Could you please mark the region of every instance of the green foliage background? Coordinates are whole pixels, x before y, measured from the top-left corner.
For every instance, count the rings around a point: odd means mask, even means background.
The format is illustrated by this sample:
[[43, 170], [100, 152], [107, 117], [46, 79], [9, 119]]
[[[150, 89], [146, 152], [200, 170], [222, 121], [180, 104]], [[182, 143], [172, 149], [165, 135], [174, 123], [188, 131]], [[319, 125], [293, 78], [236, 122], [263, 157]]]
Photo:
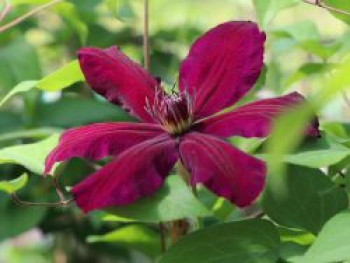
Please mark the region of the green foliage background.
[[[244, 102], [268, 96], [276, 96], [295, 90], [303, 92], [321, 119], [322, 139], [303, 139], [300, 132], [311, 115], [310, 109], [303, 107], [278, 119], [271, 137], [266, 140], [232, 138], [231, 142], [246, 151], [265, 159], [269, 166], [267, 187], [255, 206], [241, 211], [201, 187], [196, 198], [177, 175], [170, 176], [163, 188], [153, 196], [130, 206], [107, 211], [94, 212], [85, 216], [74, 205], [67, 207], [21, 207], [12, 202], [10, 194], [16, 192], [21, 199], [36, 202], [57, 202], [57, 197], [49, 179], [41, 178], [45, 156], [55, 146], [58, 136], [64, 129], [94, 122], [121, 121], [134, 121], [126, 113], [92, 93], [85, 83], [76, 60], [76, 51], [83, 46], [105, 47], [117, 44], [127, 55], [142, 63], [142, 0], [67, 0], [39, 13], [26, 21], [0, 34], [0, 262], [20, 263], [73, 262], [128, 262], [145, 263], [157, 260], [162, 263], [231, 262], [263, 263], [284, 262], [309, 263], [345, 262], [350, 259], [350, 215], [349, 204], [350, 182], [350, 92], [346, 91], [350, 84], [350, 18], [305, 3], [300, 0], [150, 0], [151, 70], [153, 74], [162, 78], [168, 88], [177, 80], [179, 63], [184, 57], [194, 39], [209, 28], [227, 20], [255, 20], [267, 34], [265, 66], [260, 79]], [[158, 222], [189, 217], [194, 233], [181, 240], [162, 257], [160, 251]], [[69, 197], [69, 188], [94, 170], [97, 165], [78, 159], [57, 166], [54, 174]], [[12, 10], [0, 24], [5, 24], [32, 9], [49, 1], [43, 0], [11, 0]], [[326, 0], [326, 4], [350, 12], [350, 3], [345, 0]]]

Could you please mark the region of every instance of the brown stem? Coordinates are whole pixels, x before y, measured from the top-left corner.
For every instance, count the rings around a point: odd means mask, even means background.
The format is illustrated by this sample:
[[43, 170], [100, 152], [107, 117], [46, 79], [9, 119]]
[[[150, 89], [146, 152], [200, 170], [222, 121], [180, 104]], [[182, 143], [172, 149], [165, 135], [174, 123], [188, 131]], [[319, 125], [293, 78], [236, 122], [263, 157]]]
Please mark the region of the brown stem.
[[261, 218], [266, 214], [262, 211], [257, 211], [255, 214], [251, 215], [251, 218]]
[[[177, 240], [188, 233], [190, 229], [190, 225], [188, 221], [185, 219], [178, 219], [180, 220], [176, 220], [169, 223], [169, 228], [170, 240], [172, 245], [177, 242]], [[185, 181], [187, 185], [191, 185], [189, 183], [189, 174], [185, 167], [184, 167], [180, 161], [179, 161], [176, 166], [176, 170], [178, 175]], [[193, 187], [192, 190], [194, 190]]]
[[185, 219], [179, 219], [181, 220], [176, 220], [169, 223], [170, 240], [172, 245], [176, 243], [178, 240], [179, 239], [189, 233], [190, 226], [189, 222]]
[[176, 169], [179, 176], [185, 181], [187, 185], [190, 185], [189, 181], [190, 179], [190, 175], [186, 168], [185, 168], [181, 162], [182, 161], [179, 161], [176, 166]]
[[66, 200], [64, 196], [63, 192], [58, 183], [56, 179], [57, 178], [51, 177], [51, 181], [53, 185], [55, 188], [57, 194], [59, 198], [61, 203], [66, 203]]
[[46, 202], [30, 202], [21, 200], [16, 193], [12, 193], [11, 196], [12, 200], [17, 204], [21, 206], [44, 206], [51, 207], [62, 206], [66, 206], [72, 201], [71, 199], [63, 201], [57, 202], [50, 202], [52, 203]]
[[12, 193], [11, 196], [12, 200], [19, 205], [24, 206], [46, 206], [50, 207], [59, 206], [67, 206], [71, 201], [72, 203], [72, 199], [67, 200], [64, 195], [62, 190], [59, 185], [56, 179], [56, 178], [51, 177], [51, 181], [55, 189], [60, 201], [58, 202], [30, 202], [21, 200], [16, 193]]
[[144, 59], [144, 66], [148, 71], [150, 68], [150, 54], [149, 35], [149, 2], [148, 0], [144, 0], [144, 11], [143, 24], [144, 28], [143, 41]]
[[350, 12], [340, 9], [330, 6], [326, 5], [323, 0], [301, 0], [304, 2], [308, 4], [317, 6], [325, 9], [329, 11], [344, 15], [350, 16]]
[[17, 25], [25, 20], [30, 17], [36, 14], [41, 11], [61, 2], [65, 0], [53, 0], [49, 2], [36, 8], [35, 8], [21, 16], [4, 25], [0, 27], [0, 33], [1, 33]]
[[[144, 66], [146, 70], [150, 70], [150, 53], [149, 32], [149, 2], [148, 0], [144, 0], [144, 4], [143, 29], [143, 44], [144, 62]], [[160, 221], [159, 225], [160, 237], [160, 243], [161, 251], [162, 253], [166, 252], [166, 228], [164, 223]]]
[[164, 253], [165, 253], [167, 249], [166, 246], [166, 227], [164, 223], [162, 222], [159, 223], [160, 238], [160, 242], [161, 252]]

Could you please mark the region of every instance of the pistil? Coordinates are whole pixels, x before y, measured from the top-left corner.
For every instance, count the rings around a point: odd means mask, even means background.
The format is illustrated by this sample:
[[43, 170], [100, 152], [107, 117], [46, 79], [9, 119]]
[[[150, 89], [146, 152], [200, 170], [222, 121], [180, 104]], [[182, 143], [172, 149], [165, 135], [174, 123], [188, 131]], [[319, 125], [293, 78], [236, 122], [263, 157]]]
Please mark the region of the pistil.
[[182, 134], [189, 129], [193, 121], [192, 102], [191, 98], [186, 91], [177, 93], [178, 92], [174, 92], [170, 95], [164, 94], [165, 93], [160, 94], [157, 90], [153, 106], [147, 98], [146, 101], [146, 105], [145, 109], [156, 122], [163, 126], [164, 129], [171, 134], [176, 135]]

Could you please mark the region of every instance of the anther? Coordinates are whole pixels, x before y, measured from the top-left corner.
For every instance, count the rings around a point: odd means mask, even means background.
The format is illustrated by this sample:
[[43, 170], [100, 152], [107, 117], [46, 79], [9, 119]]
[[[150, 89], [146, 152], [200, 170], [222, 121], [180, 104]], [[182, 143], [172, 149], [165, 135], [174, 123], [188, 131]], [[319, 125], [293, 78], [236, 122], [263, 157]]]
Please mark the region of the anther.
[[157, 88], [155, 91], [155, 99], [152, 105], [149, 99], [150, 98], [146, 98], [145, 105], [145, 109], [148, 114], [157, 122], [165, 128], [169, 133], [177, 135], [182, 133], [189, 129], [192, 123], [192, 102], [191, 97], [186, 91], [178, 92], [172, 90], [170, 95], [166, 95], [161, 91]]

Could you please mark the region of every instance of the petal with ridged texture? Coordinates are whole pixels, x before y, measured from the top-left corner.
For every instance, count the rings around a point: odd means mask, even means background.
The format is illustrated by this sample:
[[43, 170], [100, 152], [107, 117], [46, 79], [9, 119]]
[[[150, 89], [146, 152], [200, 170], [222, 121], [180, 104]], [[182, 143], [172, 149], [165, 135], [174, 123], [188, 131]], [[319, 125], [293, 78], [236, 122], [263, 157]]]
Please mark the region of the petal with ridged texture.
[[[296, 92], [280, 97], [265, 99], [250, 103], [240, 107], [230, 112], [218, 115], [207, 119], [200, 122], [196, 125], [195, 129], [201, 132], [221, 137], [240, 136], [249, 138], [252, 137], [265, 137], [270, 134], [273, 122], [276, 117], [287, 111], [292, 109], [294, 107], [306, 102], [303, 96]], [[308, 135], [317, 137], [321, 134], [318, 129], [318, 119], [315, 117], [313, 121], [307, 126], [306, 133]]]
[[80, 66], [88, 83], [92, 89], [113, 103], [121, 106], [127, 111], [141, 120], [147, 122], [154, 122], [145, 110], [146, 102], [146, 97], [152, 105], [154, 100], [156, 88], [158, 84], [157, 80], [149, 74], [146, 70], [123, 54], [115, 45], [107, 49], [89, 48], [83, 48], [79, 50], [78, 55]]
[[194, 113], [196, 118], [206, 117], [223, 109], [234, 104], [251, 89], [258, 78], [263, 65], [263, 55], [265, 38], [265, 34], [260, 32], [256, 24], [252, 22], [226, 22], [210, 30], [198, 39], [192, 46], [187, 57], [181, 64], [179, 78], [180, 90], [187, 90], [194, 99]]
[[158, 137], [148, 140], [133, 147], [125, 151], [108, 164], [88, 177], [72, 189], [73, 196], [78, 206], [86, 213], [92, 210], [100, 209], [108, 207], [126, 205], [134, 202], [143, 197], [151, 195], [161, 186], [164, 180], [171, 170], [178, 158], [177, 142], [167, 135], [160, 135]]
[[265, 183], [266, 167], [264, 162], [249, 155], [234, 147], [226, 142], [211, 136], [198, 133], [192, 133], [185, 136], [180, 143], [180, 157], [184, 165], [191, 175], [191, 182], [193, 185], [199, 183], [203, 184], [210, 190], [220, 196], [225, 198], [240, 207], [244, 207], [249, 205], [256, 199], [263, 189]]
[[57, 162], [63, 161], [75, 157], [79, 157], [94, 160], [98, 160], [107, 156], [115, 156], [132, 146], [157, 136], [163, 133], [163, 130], [158, 126], [154, 124], [132, 123], [96, 123], [90, 125], [69, 129], [61, 135], [59, 142], [55, 149], [47, 156], [45, 163], [45, 174], [49, 173], [53, 165]]

